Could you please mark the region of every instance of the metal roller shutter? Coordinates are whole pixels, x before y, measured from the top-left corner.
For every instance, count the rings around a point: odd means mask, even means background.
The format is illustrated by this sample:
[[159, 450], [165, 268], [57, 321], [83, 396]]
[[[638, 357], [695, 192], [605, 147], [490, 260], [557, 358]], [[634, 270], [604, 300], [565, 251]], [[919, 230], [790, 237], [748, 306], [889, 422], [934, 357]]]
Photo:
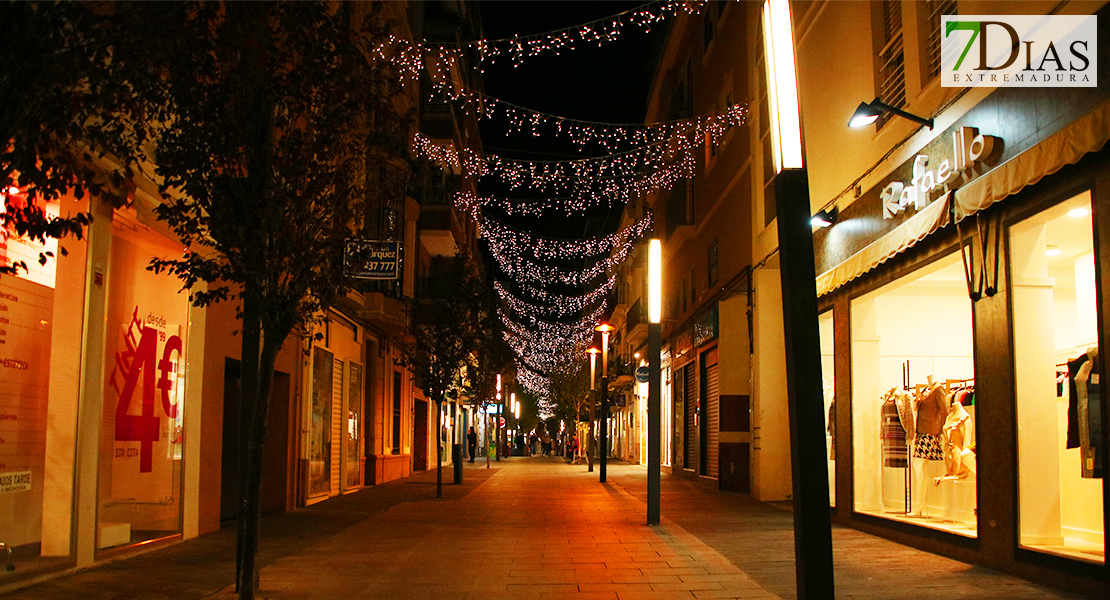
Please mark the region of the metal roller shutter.
[[685, 440], [685, 458], [684, 467], [688, 469], [695, 468], [697, 458], [696, 454], [697, 444], [696, 407], [697, 409], [696, 365], [692, 363], [685, 366], [685, 405], [686, 417]]
[[719, 467], [719, 386], [718, 379], [719, 364], [713, 364], [707, 367], [707, 404], [706, 408], [707, 428], [707, 474], [711, 477], [718, 477]]
[[344, 433], [343, 428], [346, 412], [344, 408], [343, 386], [344, 378], [344, 362], [339, 359], [333, 359], [332, 398], [331, 425], [330, 490], [332, 495], [338, 494], [340, 490], [340, 484], [342, 461], [341, 453], [343, 448]]

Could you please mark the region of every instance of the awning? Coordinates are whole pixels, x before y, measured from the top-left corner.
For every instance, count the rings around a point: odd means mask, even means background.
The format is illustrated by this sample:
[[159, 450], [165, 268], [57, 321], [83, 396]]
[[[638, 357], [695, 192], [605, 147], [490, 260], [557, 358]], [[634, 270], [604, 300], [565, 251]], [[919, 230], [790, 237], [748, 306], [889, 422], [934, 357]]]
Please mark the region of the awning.
[[1011, 195], [1070, 164], [1078, 162], [1084, 155], [1100, 150], [1110, 138], [1110, 102], [1106, 102], [1025, 152], [1021, 153], [958, 191], [955, 209], [956, 220], [960, 221]]
[[949, 212], [948, 208], [951, 191], [942, 196], [889, 232], [866, 246], [839, 264], [818, 276], [816, 281], [817, 293], [819, 297], [864, 274], [909, 248], [934, 231], [947, 224], [949, 220]]
[[[1110, 139], [1110, 100], [1034, 146], [993, 169], [978, 179], [956, 191], [953, 212], [957, 221], [977, 213], [1070, 164], [1077, 163], [1084, 155], [1100, 150]], [[824, 295], [857, 278], [911, 247], [916, 243], [949, 222], [948, 204], [952, 196], [949, 192], [894, 229], [868, 245], [839, 264], [818, 276], [816, 283], [818, 297]]]

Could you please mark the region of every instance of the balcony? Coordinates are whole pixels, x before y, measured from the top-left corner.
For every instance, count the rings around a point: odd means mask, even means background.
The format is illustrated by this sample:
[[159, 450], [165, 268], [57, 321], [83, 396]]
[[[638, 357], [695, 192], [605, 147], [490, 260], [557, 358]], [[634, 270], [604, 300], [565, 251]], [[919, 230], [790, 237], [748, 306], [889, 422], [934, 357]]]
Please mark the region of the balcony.
[[456, 244], [464, 240], [464, 230], [454, 206], [453, 199], [457, 187], [452, 179], [432, 177], [422, 186], [421, 201], [421, 212], [418, 223], [420, 241], [431, 256], [454, 256]]
[[388, 335], [400, 338], [408, 336], [411, 320], [411, 311], [412, 300], [403, 296], [402, 278], [397, 280], [361, 281], [354, 283], [355, 291], [349, 292], [339, 303], [339, 307], [359, 318], [372, 327]]
[[379, 147], [388, 153], [404, 158], [409, 158], [409, 129], [403, 118], [392, 111], [383, 107], [375, 107], [369, 110], [368, 118], [369, 122], [368, 142]]
[[427, 101], [423, 104], [420, 122], [420, 130], [424, 135], [433, 140], [449, 141], [459, 139], [457, 122], [452, 104], [444, 101]]

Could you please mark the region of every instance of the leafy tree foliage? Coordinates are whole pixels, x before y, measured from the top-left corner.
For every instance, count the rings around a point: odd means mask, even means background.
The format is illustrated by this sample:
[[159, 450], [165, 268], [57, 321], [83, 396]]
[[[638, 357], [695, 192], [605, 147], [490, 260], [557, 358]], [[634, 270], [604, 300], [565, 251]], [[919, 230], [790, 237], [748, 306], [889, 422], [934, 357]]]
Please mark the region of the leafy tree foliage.
[[[142, 160], [142, 148], [151, 135], [147, 123], [158, 118], [145, 93], [159, 81], [144, 76], [143, 29], [137, 25], [129, 5], [107, 7], [101, 2], [0, 2], [0, 192], [2, 235], [23, 237], [38, 243], [68, 235], [80, 237], [91, 216], [86, 213], [64, 214], [55, 219], [45, 212], [46, 204], [71, 193], [80, 200], [90, 194], [101, 197], [118, 206], [127, 201], [130, 182]], [[0, 273], [13, 273], [28, 267], [20, 261], [0, 260]], [[38, 261], [44, 265], [50, 257], [42, 253]], [[169, 7], [161, 6], [156, 11], [164, 13]]]

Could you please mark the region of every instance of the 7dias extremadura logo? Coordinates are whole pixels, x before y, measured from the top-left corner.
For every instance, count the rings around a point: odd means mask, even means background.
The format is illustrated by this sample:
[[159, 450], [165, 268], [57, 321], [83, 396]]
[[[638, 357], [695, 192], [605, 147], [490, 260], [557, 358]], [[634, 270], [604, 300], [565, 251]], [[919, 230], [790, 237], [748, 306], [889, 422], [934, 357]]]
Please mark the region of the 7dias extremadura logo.
[[941, 79], [943, 87], [1097, 87], [1097, 16], [979, 15], [950, 15], [942, 18]]

